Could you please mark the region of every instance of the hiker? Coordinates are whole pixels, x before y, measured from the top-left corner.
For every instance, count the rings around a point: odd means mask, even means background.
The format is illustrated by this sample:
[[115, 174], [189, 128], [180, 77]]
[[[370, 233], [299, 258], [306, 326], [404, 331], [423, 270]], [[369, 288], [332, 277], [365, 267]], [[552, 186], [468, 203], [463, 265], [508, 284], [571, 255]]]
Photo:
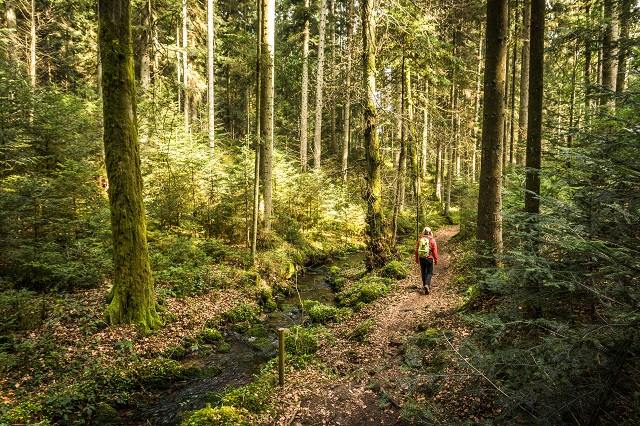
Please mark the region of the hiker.
[[423, 230], [416, 244], [415, 255], [415, 261], [420, 264], [422, 281], [425, 294], [429, 294], [431, 281], [433, 273], [434, 262], [438, 264], [437, 244], [433, 236], [431, 228], [427, 226]]

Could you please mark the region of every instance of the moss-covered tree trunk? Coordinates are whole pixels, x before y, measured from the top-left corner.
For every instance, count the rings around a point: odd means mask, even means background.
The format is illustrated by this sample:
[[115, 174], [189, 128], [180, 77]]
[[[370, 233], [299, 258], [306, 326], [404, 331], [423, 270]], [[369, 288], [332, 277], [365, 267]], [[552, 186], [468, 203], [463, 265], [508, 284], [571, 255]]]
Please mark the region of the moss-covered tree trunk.
[[364, 140], [367, 164], [367, 183], [364, 198], [367, 203], [367, 267], [371, 269], [384, 265], [390, 257], [388, 239], [384, 231], [384, 220], [381, 196], [381, 178], [380, 174], [382, 162], [380, 154], [380, 144], [377, 129], [377, 111], [375, 102], [376, 88], [375, 48], [376, 41], [375, 34], [375, 18], [373, 14], [374, 0], [365, 0], [362, 9], [363, 37], [363, 59], [365, 96], [364, 115], [365, 121]]
[[145, 213], [142, 196], [142, 185], [137, 128], [133, 55], [131, 42], [130, 9], [130, 0], [99, 0], [99, 37], [102, 71], [105, 158], [109, 185], [108, 193], [110, 202], [111, 220], [114, 248], [114, 285], [111, 302], [105, 313], [106, 321], [111, 324], [127, 323], [138, 324], [145, 330], [157, 327], [160, 323], [156, 308], [156, 303], [147, 247]]

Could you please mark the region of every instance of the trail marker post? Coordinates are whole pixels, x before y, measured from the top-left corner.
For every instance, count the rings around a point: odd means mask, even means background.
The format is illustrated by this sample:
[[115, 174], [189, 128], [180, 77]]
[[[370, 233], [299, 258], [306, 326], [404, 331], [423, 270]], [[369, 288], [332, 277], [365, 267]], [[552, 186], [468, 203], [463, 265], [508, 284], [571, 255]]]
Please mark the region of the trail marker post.
[[279, 385], [282, 386], [284, 385], [284, 354], [285, 356], [284, 349], [284, 336], [285, 328], [278, 328], [278, 359], [279, 381]]

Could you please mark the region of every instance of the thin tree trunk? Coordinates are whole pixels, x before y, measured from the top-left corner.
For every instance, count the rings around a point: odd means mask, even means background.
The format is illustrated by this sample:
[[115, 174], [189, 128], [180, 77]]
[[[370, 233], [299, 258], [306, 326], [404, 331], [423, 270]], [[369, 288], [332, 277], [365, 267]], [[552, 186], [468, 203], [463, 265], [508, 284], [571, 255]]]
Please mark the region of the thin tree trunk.
[[182, 68], [184, 92], [184, 123], [185, 133], [189, 134], [190, 112], [190, 98], [188, 90], [188, 17], [187, 0], [182, 0], [182, 17], [183, 21], [182, 26]]
[[474, 147], [473, 147], [472, 170], [473, 182], [477, 182], [478, 172], [477, 174], [478, 165], [477, 158], [479, 150], [478, 148], [481, 144], [480, 121], [481, 100], [482, 80], [483, 51], [484, 31], [484, 25], [481, 25], [480, 38], [478, 49], [478, 59], [476, 85], [476, 95], [474, 107], [474, 116], [473, 139]]
[[429, 83], [428, 79], [425, 79], [425, 101], [423, 111], [423, 125], [421, 142], [420, 149], [421, 154], [420, 157], [420, 178], [423, 179], [425, 178], [427, 170], [427, 152], [429, 133], [429, 127], [430, 123], [429, 118]]
[[262, 0], [257, 0], [257, 31], [258, 33], [256, 43], [256, 102], [255, 106], [256, 120], [255, 124], [256, 128], [254, 183], [253, 217], [252, 230], [252, 239], [251, 250], [253, 265], [256, 263], [257, 246], [258, 220], [260, 211], [259, 206], [261, 160], [260, 162], [261, 148], [261, 77], [262, 69], [261, 65], [262, 53], [262, 41], [263, 35], [262, 15], [263, 9]]
[[30, 28], [30, 38], [29, 61], [29, 76], [32, 89], [36, 87], [37, 80], [36, 71], [36, 44], [37, 40], [36, 27], [36, 15], [35, 0], [31, 0]]
[[406, 149], [405, 138], [406, 132], [405, 103], [406, 88], [407, 76], [406, 59], [403, 53], [401, 71], [401, 89], [400, 104], [399, 143], [400, 141], [398, 168], [397, 172], [395, 194], [393, 206], [394, 208], [392, 220], [392, 228], [393, 236], [392, 243], [395, 247], [397, 240], [397, 221], [399, 213], [402, 209], [406, 170]]
[[[309, 54], [309, 41], [310, 37], [309, 30], [309, 21], [307, 17], [305, 21], [303, 33], [303, 61], [301, 89], [300, 127], [300, 155], [301, 169], [304, 173], [307, 171], [308, 159], [307, 155], [308, 151], [308, 96], [309, 74], [308, 70]], [[305, 9], [309, 10], [309, 0], [305, 0]]]
[[[331, 55], [331, 85], [335, 84], [336, 80], [336, 39], [335, 0], [331, 0], [330, 9], [330, 23]], [[337, 125], [336, 103], [334, 94], [331, 104], [331, 145], [333, 154], [338, 152]]]
[[439, 201], [443, 201], [443, 190], [442, 186], [443, 178], [443, 166], [442, 143], [440, 139], [441, 138], [437, 138], [436, 147], [436, 171], [435, 175], [436, 183], [436, 196]]
[[207, 59], [208, 107], [208, 136], [209, 146], [213, 153], [215, 145], [215, 113], [214, 78], [214, 27], [213, 23], [214, 19], [214, 5], [213, 0], [207, 0]]
[[275, 0], [263, 0], [262, 63], [264, 67], [261, 71], [261, 75], [262, 79], [261, 84], [261, 139], [264, 145], [263, 154], [261, 161], [264, 165], [263, 197], [264, 205], [264, 229], [268, 231], [271, 229], [271, 219], [273, 206], [272, 199], [272, 189], [273, 147], [274, 141], [273, 137], [274, 131], [273, 125], [274, 111], [274, 69], [275, 13]]
[[347, 179], [348, 161], [348, 157], [350, 141], [351, 97], [351, 42], [353, 27], [353, 16], [354, 0], [349, 0], [349, 7], [346, 28], [346, 50], [345, 89], [345, 99], [344, 110], [342, 155], [342, 179], [345, 183]]
[[5, 0], [5, 22], [7, 33], [8, 42], [7, 45], [7, 51], [8, 57], [11, 61], [13, 66], [16, 67], [18, 60], [17, 26], [17, 22], [15, 9], [14, 0]]
[[156, 328], [161, 324], [156, 309], [156, 302], [147, 246], [145, 212], [142, 195], [142, 181], [138, 142], [133, 53], [131, 39], [130, 0], [99, 0], [99, 40], [103, 72], [102, 80], [104, 97], [103, 103], [105, 161], [109, 185], [108, 192], [110, 204], [113, 243], [114, 285], [111, 295], [112, 299], [105, 313], [105, 319], [110, 324], [128, 323], [137, 324], [144, 330]]
[[[509, 163], [514, 164], [515, 134], [516, 125], [515, 118], [516, 78], [517, 72], [516, 73], [517, 58], [517, 43], [514, 39], [511, 71], [511, 76], [510, 109], [510, 114], [509, 127], [510, 131], [509, 138]], [[519, 12], [518, 1], [516, 0], [515, 9], [514, 29], [513, 33], [515, 34], [515, 30], [519, 19]]]
[[507, 41], [507, 17], [508, 11], [507, 0], [489, 0], [487, 6], [486, 46], [483, 126], [481, 168], [479, 187], [477, 228], [476, 236], [478, 241], [478, 266], [499, 266], [498, 254], [502, 251], [502, 220], [501, 216], [502, 204], [501, 192], [502, 188], [502, 136], [504, 116], [504, 102]]
[[151, 1], [148, 0], [142, 8], [141, 15], [141, 50], [140, 73], [140, 81], [142, 89], [146, 92], [150, 89], [151, 63], [150, 57], [151, 37], [151, 27], [150, 23], [151, 11]]
[[616, 8], [617, 4], [616, 0], [604, 0], [604, 15], [605, 25], [602, 49], [603, 60], [602, 63], [602, 88], [608, 92], [615, 92], [616, 88], [617, 66], [617, 58], [618, 26]]
[[365, 99], [364, 106], [364, 117], [365, 121], [364, 138], [367, 166], [367, 178], [364, 199], [367, 204], [367, 269], [373, 269], [385, 264], [390, 257], [390, 253], [388, 243], [385, 237], [381, 193], [381, 178], [380, 174], [382, 163], [377, 125], [376, 88], [376, 67], [375, 63], [376, 29], [374, 10], [374, 0], [364, 0], [362, 9], [363, 41], [363, 70]]
[[616, 82], [616, 92], [620, 93], [624, 92], [626, 83], [629, 52], [629, 34], [631, 22], [631, 14], [632, 0], [621, 0], [619, 16], [620, 30], [619, 45]]
[[319, 170], [321, 166], [321, 145], [322, 123], [323, 96], [324, 74], [324, 59], [325, 37], [326, 22], [327, 0], [321, 0], [320, 18], [319, 27], [318, 58], [318, 62], [316, 86], [315, 124], [314, 131], [314, 167]]
[[529, 96], [528, 92], [530, 71], [530, 60], [529, 56], [530, 44], [530, 27], [531, 29], [530, 17], [531, 11], [530, 0], [524, 0], [523, 7], [523, 22], [522, 35], [523, 45], [522, 43], [520, 82], [520, 101], [518, 131], [518, 142], [516, 156], [516, 163], [524, 166], [525, 162], [523, 147], [526, 147], [528, 122], [528, 102]]

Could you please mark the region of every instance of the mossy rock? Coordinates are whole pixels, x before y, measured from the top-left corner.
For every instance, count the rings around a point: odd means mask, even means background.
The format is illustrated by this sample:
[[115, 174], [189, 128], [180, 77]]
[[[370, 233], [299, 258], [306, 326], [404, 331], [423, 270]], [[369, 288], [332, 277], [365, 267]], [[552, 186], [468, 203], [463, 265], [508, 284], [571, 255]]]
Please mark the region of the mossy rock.
[[269, 288], [265, 287], [265, 288], [260, 289], [258, 299], [260, 306], [262, 306], [263, 310], [268, 313], [273, 312], [277, 309], [277, 304], [273, 297], [273, 291]]
[[268, 352], [273, 352], [275, 349], [275, 343], [267, 338], [261, 337], [249, 342], [250, 345], [255, 351], [267, 353]]
[[199, 340], [205, 343], [212, 344], [221, 344], [224, 340], [222, 335], [220, 331], [214, 328], [206, 328], [200, 332], [199, 336]]
[[389, 278], [398, 280], [406, 278], [408, 275], [408, 271], [405, 265], [397, 260], [393, 260], [382, 268], [380, 271], [381, 276]]
[[314, 300], [304, 300], [303, 303], [303, 307], [311, 319], [314, 323], [323, 324], [333, 321], [338, 317], [339, 311], [336, 307], [326, 305]]
[[116, 425], [121, 423], [121, 419], [116, 409], [110, 405], [106, 403], [101, 403], [97, 405], [96, 410], [91, 419], [91, 425]]
[[184, 416], [184, 418], [180, 424], [182, 426], [250, 426], [249, 422], [246, 418], [247, 413], [245, 409], [228, 406], [224, 406], [213, 408], [208, 404], [207, 407]]

